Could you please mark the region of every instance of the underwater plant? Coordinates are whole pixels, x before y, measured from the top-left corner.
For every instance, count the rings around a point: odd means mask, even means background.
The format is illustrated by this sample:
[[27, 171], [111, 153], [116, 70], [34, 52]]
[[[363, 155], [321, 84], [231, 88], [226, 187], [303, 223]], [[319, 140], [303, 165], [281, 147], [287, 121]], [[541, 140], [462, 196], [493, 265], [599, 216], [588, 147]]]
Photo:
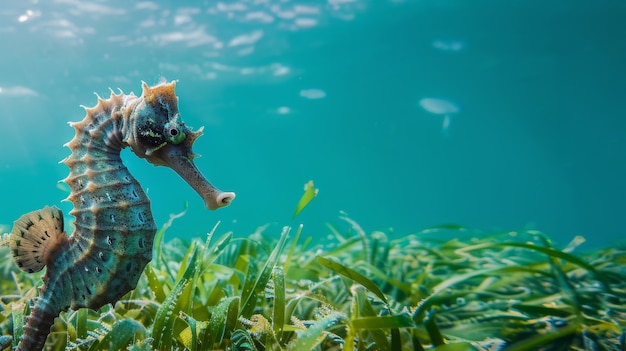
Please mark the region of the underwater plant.
[[[172, 216], [155, 236], [153, 261], [147, 265], [135, 288], [114, 304], [108, 304], [95, 311], [84, 309], [62, 312], [55, 322], [47, 345], [49, 350], [377, 350], [485, 351], [490, 350], [524, 351], [539, 350], [624, 350], [626, 346], [626, 248], [614, 247], [574, 255], [582, 240], [578, 237], [563, 249], [557, 249], [543, 233], [536, 231], [511, 232], [491, 235], [461, 226], [438, 226], [400, 237], [380, 231], [368, 232], [352, 219], [342, 216], [339, 224], [329, 224], [330, 236], [317, 240], [304, 236], [303, 225], [295, 228], [284, 227], [280, 233], [260, 230], [248, 236], [237, 237], [231, 232], [218, 233], [218, 224], [203, 241], [196, 239], [187, 244], [177, 238], [164, 243], [165, 232], [172, 229], [180, 213]], [[3, 293], [0, 332], [19, 336], [23, 307], [37, 281], [30, 275], [17, 274], [14, 268], [4, 265], [0, 282]]]
[[86, 307], [94, 310], [117, 301], [135, 287], [146, 265], [151, 259], [156, 226], [150, 208], [150, 201], [137, 181], [123, 164], [120, 155], [121, 149], [128, 147], [138, 156], [155, 165], [172, 167], [204, 200], [209, 210], [226, 206], [236, 197], [234, 193], [221, 191], [211, 185], [193, 163], [192, 143], [202, 134], [202, 129], [194, 132], [181, 121], [178, 109], [178, 99], [175, 94], [175, 81], [151, 87], [143, 83], [141, 96], [112, 93], [108, 100], [99, 98], [96, 107], [86, 108], [86, 116], [81, 122], [69, 124], [75, 129], [75, 137], [67, 144], [72, 154], [63, 161], [70, 169], [70, 174], [64, 181], [72, 189], [68, 198], [75, 207], [70, 213], [76, 218], [74, 233], [68, 237], [64, 231], [63, 213], [55, 207], [47, 207], [24, 215], [15, 222], [8, 241], [15, 262], [20, 269], [31, 274], [46, 268], [46, 273], [21, 335], [13, 335], [19, 351], [36, 351], [42, 349], [55, 319], [61, 311]]

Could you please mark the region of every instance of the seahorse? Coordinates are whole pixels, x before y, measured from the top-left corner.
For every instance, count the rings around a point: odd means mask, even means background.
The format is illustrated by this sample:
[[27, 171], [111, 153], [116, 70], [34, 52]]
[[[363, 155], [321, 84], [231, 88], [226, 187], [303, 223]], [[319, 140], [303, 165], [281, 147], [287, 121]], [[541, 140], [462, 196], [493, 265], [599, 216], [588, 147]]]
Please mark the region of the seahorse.
[[156, 228], [147, 195], [122, 162], [119, 152], [127, 146], [138, 156], [155, 165], [168, 166], [181, 176], [203, 199], [208, 210], [228, 206], [235, 197], [234, 192], [223, 192], [214, 187], [195, 166], [192, 145], [202, 133], [202, 128], [194, 131], [183, 123], [179, 113], [174, 81], [150, 87], [142, 81], [142, 96], [112, 92], [109, 99], [98, 98], [98, 103], [92, 108], [85, 107], [86, 115], [82, 121], [70, 124], [75, 130], [75, 136], [67, 145], [72, 153], [62, 162], [70, 168], [70, 173], [63, 181], [72, 189], [67, 199], [75, 206], [70, 213], [75, 219], [75, 229], [71, 237], [65, 233], [63, 214], [58, 208], [47, 206], [40, 210], [25, 214], [15, 222], [9, 238], [10, 249], [17, 266], [28, 273], [36, 272], [46, 267], [39, 293], [27, 318], [17, 350], [24, 351], [42, 350], [55, 319], [63, 310], [85, 308], [97, 310], [105, 304], [114, 303], [135, 287], [143, 270], [151, 259], [153, 242]]

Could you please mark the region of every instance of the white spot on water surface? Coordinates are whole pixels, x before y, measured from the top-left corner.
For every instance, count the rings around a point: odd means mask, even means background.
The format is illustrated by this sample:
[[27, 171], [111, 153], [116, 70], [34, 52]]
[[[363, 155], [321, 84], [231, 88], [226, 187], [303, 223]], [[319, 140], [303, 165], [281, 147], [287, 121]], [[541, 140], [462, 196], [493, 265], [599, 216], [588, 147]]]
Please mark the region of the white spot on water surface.
[[263, 31], [261, 30], [255, 30], [250, 33], [237, 36], [232, 39], [231, 40], [228, 44], [229, 47], [237, 46], [242, 45], [251, 45], [255, 43], [263, 37]]
[[274, 64], [270, 67], [273, 69], [273, 74], [276, 76], [280, 76], [288, 74], [290, 72], [290, 68], [286, 66], [284, 66], [280, 64]]
[[315, 19], [311, 18], [296, 18], [294, 22], [296, 26], [297, 26], [301, 28], [308, 28], [316, 26], [318, 23], [319, 22]]
[[255, 12], [250, 12], [246, 14], [245, 19], [247, 21], [257, 21], [261, 23], [271, 23], [274, 21], [274, 17], [267, 13], [263, 11], [253, 11]]
[[240, 56], [246, 56], [251, 54], [254, 53], [255, 49], [255, 47], [253, 46], [247, 46], [249, 47], [245, 47], [237, 51], [237, 55]]
[[318, 89], [305, 89], [300, 91], [300, 96], [309, 99], [320, 99], [326, 97], [326, 92], [322, 90]]
[[277, 111], [278, 114], [289, 114], [291, 111], [292, 110], [288, 107], [286, 106], [282, 106], [278, 108]]
[[217, 10], [221, 12], [243, 11], [247, 11], [247, 7], [245, 4], [236, 2], [234, 3], [227, 4], [227, 3], [218, 2], [217, 6]]
[[39, 94], [38, 92], [32, 89], [22, 86], [0, 86], [0, 96], [20, 97], [27, 96], [38, 96]]
[[189, 47], [199, 46], [208, 44], [219, 45], [219, 40], [215, 37], [207, 33], [206, 29], [203, 27], [198, 27], [193, 30], [175, 31], [161, 33], [152, 36], [152, 41], [158, 45], [165, 46], [175, 43], [182, 43]]
[[457, 52], [462, 50], [466, 47], [467, 43], [461, 40], [453, 40], [437, 39], [432, 42], [433, 49], [434, 48], [442, 51]]
[[147, 1], [142, 1], [137, 3], [136, 2], [135, 8], [139, 10], [157, 10], [160, 8], [159, 7], [155, 2]]

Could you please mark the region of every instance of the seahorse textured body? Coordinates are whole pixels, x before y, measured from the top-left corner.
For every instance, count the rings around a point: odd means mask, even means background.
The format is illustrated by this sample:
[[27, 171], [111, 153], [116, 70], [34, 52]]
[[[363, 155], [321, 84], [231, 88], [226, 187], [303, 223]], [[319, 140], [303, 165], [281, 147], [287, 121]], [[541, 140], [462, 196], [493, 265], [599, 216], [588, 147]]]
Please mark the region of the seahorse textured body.
[[63, 231], [63, 215], [55, 206], [26, 214], [16, 221], [11, 236], [10, 246], [16, 262], [24, 271], [32, 272], [47, 267], [40, 293], [27, 320], [18, 350], [42, 350], [56, 316], [63, 310], [87, 307], [95, 310], [108, 303], [114, 303], [135, 287], [144, 268], [151, 259], [152, 247], [156, 227], [150, 208], [150, 201], [137, 181], [122, 163], [119, 152], [127, 146], [138, 156], [156, 165], [170, 166], [193, 187], [204, 200], [210, 210], [228, 205], [235, 195], [219, 191], [208, 182], [193, 164], [192, 144], [201, 134], [201, 130], [194, 132], [181, 121], [178, 111], [178, 99], [174, 94], [175, 82], [149, 87], [143, 82], [141, 96], [111, 93], [109, 100], [98, 99], [96, 107], [86, 109], [87, 115], [81, 122], [71, 123], [77, 134], [67, 145], [72, 153], [64, 162], [70, 169], [70, 174], [64, 181], [71, 187], [69, 199], [75, 208], [69, 213], [75, 217], [75, 231], [69, 238]]

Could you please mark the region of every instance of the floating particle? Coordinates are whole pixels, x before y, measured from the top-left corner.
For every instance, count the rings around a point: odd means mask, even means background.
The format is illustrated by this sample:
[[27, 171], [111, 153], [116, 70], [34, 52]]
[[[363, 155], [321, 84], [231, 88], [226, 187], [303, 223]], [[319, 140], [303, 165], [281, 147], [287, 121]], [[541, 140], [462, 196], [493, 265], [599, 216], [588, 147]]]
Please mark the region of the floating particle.
[[442, 117], [442, 133], [447, 137], [451, 122], [451, 115], [456, 114], [460, 111], [460, 106], [456, 102], [449, 100], [438, 98], [423, 98], [419, 100], [419, 104], [422, 108], [428, 112]]
[[459, 112], [460, 108], [458, 104], [450, 100], [443, 99], [437, 98], [422, 98], [419, 102], [419, 104], [422, 108], [431, 113], [439, 115], [454, 114]]
[[288, 107], [286, 106], [282, 106], [278, 108], [277, 111], [278, 114], [287, 114], [291, 113], [291, 109]]
[[456, 52], [463, 50], [466, 46], [465, 42], [461, 40], [452, 40], [436, 39], [438, 40], [433, 40], [432, 45], [435, 49], [443, 51]]
[[300, 91], [300, 96], [309, 99], [320, 99], [326, 97], [326, 92], [322, 90], [318, 89], [305, 89]]

